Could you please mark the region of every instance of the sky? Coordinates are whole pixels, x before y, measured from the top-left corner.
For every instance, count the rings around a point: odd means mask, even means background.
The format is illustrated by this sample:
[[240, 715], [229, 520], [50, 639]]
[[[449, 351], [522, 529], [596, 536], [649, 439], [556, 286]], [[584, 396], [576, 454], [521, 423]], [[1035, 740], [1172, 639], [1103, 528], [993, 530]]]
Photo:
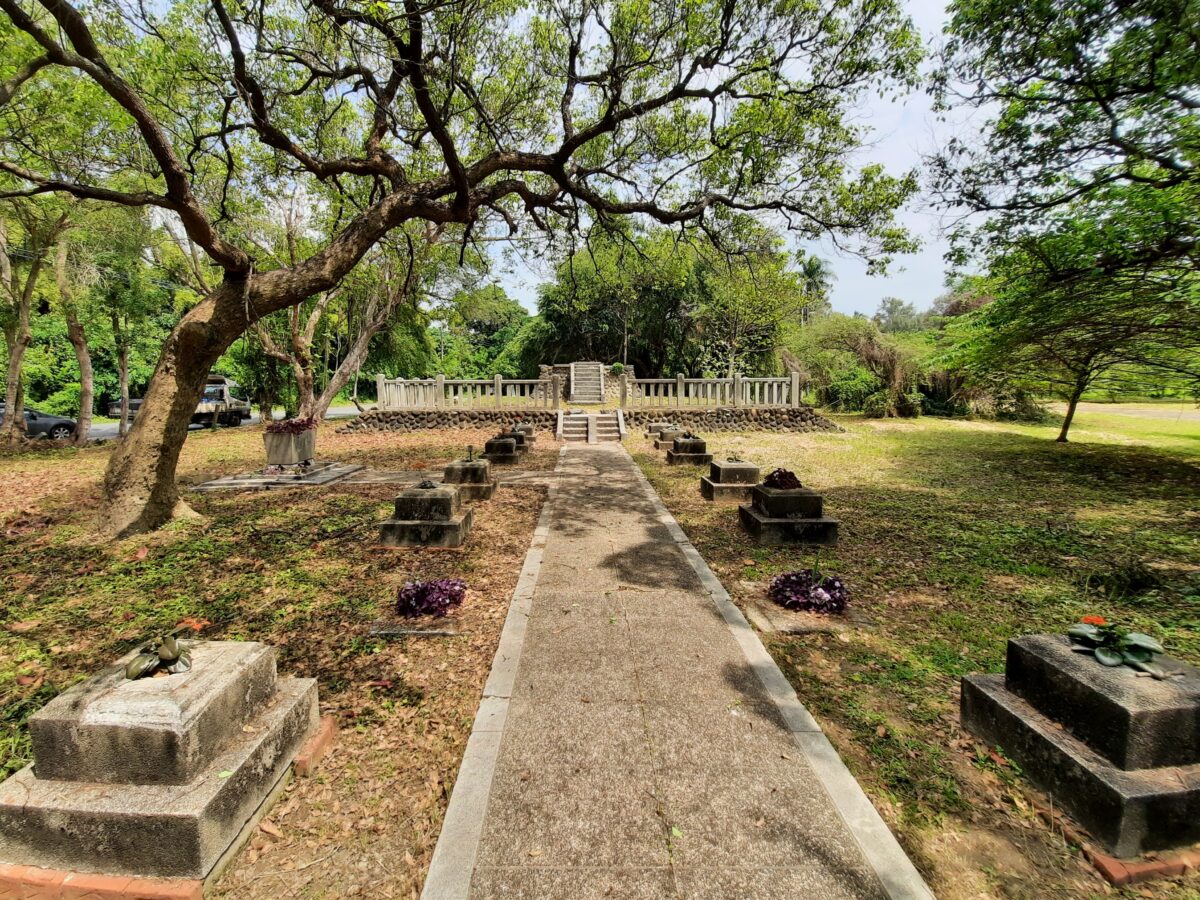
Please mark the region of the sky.
[[[923, 245], [916, 254], [896, 256], [886, 275], [868, 276], [864, 260], [841, 254], [829, 243], [800, 245], [830, 262], [835, 278], [831, 294], [833, 309], [845, 313], [873, 313], [885, 296], [896, 296], [924, 310], [944, 291], [946, 268], [943, 257], [948, 245], [940, 233], [941, 215], [930, 207], [924, 188], [897, 217]], [[922, 158], [934, 152], [948, 129], [932, 112], [932, 99], [922, 91], [898, 100], [872, 97], [859, 108], [857, 117], [872, 128], [872, 139], [855, 160], [860, 163], [881, 162], [894, 175], [920, 166]], [[498, 279], [503, 288], [532, 312], [536, 311], [537, 286], [551, 277], [545, 265], [523, 263], [518, 259]], [[937, 45], [945, 15], [945, 0], [907, 0], [906, 7], [929, 47]]]

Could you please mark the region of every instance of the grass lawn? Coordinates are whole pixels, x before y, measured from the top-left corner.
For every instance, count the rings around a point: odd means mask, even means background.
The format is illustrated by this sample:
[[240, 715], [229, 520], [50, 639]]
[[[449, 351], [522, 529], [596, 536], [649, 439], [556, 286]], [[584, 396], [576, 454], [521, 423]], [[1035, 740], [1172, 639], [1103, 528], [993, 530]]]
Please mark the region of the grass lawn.
[[[1114, 414], [1089, 408], [1079, 414], [1070, 445], [1053, 443], [1057, 428], [928, 419], [887, 422], [840, 416], [845, 434], [713, 434], [708, 448], [720, 457], [732, 451], [767, 470], [783, 465], [825, 496], [827, 512], [841, 520], [841, 542], [821, 553], [820, 568], [844, 576], [864, 624], [840, 635], [765, 636], [769, 648], [941, 898], [1008, 897], [1092, 897], [1115, 892], [1034, 812], [1034, 794], [1005, 759], [970, 740], [958, 727], [958, 681], [966, 673], [1003, 670], [1005, 640], [1021, 632], [1062, 631], [1084, 614], [1097, 613], [1155, 635], [1176, 655], [1200, 665], [1200, 421]], [[760, 592], [769, 576], [812, 565], [813, 553], [789, 548], [759, 548], [739, 529], [735, 507], [707, 504], [698, 496], [698, 468], [669, 466], [639, 435], [629, 447], [697, 547], [739, 603]], [[1129, 896], [1200, 897], [1200, 877], [1195, 876], [1128, 891]]]
[[[336, 714], [342, 731], [334, 752], [311, 779], [295, 781], [269, 821], [218, 884], [219, 894], [233, 897], [415, 897], [421, 884], [544, 492], [535, 486], [505, 487], [491, 501], [477, 505], [473, 536], [465, 550], [383, 550], [376, 545], [376, 523], [388, 515], [396, 486], [305, 488], [271, 492], [190, 494], [187, 499], [204, 518], [177, 522], [155, 534], [108, 544], [89, 536], [109, 447], [41, 449], [0, 458], [0, 660], [0, 773], [5, 775], [29, 761], [25, 719], [59, 692], [154, 634], [189, 618], [208, 620], [203, 637], [262, 640], [277, 646], [281, 674], [318, 677], [322, 712]], [[380, 469], [430, 469], [435, 475], [469, 443], [479, 447], [491, 432], [336, 435], [336, 424], [323, 427], [317, 443], [322, 457], [355, 461]], [[367, 634], [371, 622], [390, 618], [395, 591], [405, 580], [461, 576], [470, 588], [465, 604], [444, 626], [460, 633], [456, 637], [379, 639]], [[185, 484], [262, 466], [261, 429], [242, 428], [190, 434], [179, 470]], [[520, 468], [552, 468], [558, 453], [545, 435]]]

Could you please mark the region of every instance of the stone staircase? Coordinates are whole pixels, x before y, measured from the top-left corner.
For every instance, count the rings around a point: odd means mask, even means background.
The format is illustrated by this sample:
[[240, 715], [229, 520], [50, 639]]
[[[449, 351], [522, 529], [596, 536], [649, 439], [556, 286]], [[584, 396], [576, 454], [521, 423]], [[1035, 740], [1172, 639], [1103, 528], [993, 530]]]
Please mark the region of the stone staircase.
[[603, 364], [596, 362], [581, 362], [573, 364], [570, 388], [570, 403], [600, 403], [604, 401], [603, 380]]
[[590, 443], [622, 441], [625, 433], [622, 411], [615, 412], [590, 414], [576, 413], [560, 413], [556, 436], [561, 440], [567, 442], [585, 442]]

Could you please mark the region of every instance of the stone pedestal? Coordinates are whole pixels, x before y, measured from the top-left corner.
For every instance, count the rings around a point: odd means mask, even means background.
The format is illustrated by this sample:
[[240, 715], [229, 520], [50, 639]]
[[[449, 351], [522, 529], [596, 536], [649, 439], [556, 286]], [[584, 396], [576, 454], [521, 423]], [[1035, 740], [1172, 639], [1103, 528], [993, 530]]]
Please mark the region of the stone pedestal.
[[525, 444], [528, 446], [536, 442], [535, 431], [533, 424], [521, 423], [513, 427], [512, 432], [523, 434], [525, 438]]
[[654, 441], [654, 446], [656, 450], [669, 449], [673, 449], [674, 441], [677, 437], [682, 437], [685, 432], [683, 429], [675, 427], [665, 427], [658, 432], [658, 436]]
[[29, 720], [35, 761], [0, 785], [0, 862], [53, 869], [158, 878], [204, 879], [280, 783], [302, 742], [316, 729], [318, 717], [316, 680], [276, 677], [274, 650], [253, 642], [197, 642], [191, 646], [192, 670], [183, 673], [129, 681], [123, 675], [132, 653], [111, 669], [60, 694]]
[[395, 547], [430, 546], [457, 547], [462, 545], [469, 534], [473, 518], [473, 509], [463, 508], [459, 488], [453, 484], [438, 484], [428, 481], [404, 491], [396, 497], [393, 518], [384, 521], [381, 525], [380, 539], [384, 546]]
[[649, 423], [646, 428], [644, 435], [647, 439], [660, 439], [660, 433], [664, 430], [683, 433], [677, 424], [670, 422], [663, 421]]
[[1184, 673], [1162, 681], [1140, 676], [1130, 667], [1103, 667], [1089, 655], [1073, 652], [1067, 636], [1033, 635], [1009, 641], [1005, 675], [969, 675], [962, 683], [961, 716], [964, 729], [1003, 749], [1031, 781], [1046, 791], [1114, 855], [1127, 857], [1200, 841], [1200, 671], [1164, 655], [1157, 660], [1166, 670]]
[[807, 488], [785, 489], [768, 487], [758, 483], [751, 488], [751, 504], [739, 506], [739, 518], [744, 528], [758, 539], [760, 544], [777, 545], [797, 543], [803, 544], [830, 545], [837, 542], [838, 521], [823, 515], [823, 497]]
[[497, 486], [497, 480], [491, 475], [491, 463], [485, 459], [475, 460], [458, 460], [447, 465], [444, 470], [443, 483], [456, 485], [463, 500], [467, 501], [491, 499]]
[[709, 475], [700, 477], [700, 493], [704, 499], [717, 502], [739, 502], [750, 500], [752, 488], [758, 481], [760, 476], [759, 467], [751, 463], [742, 461], [725, 460], [711, 462]]
[[680, 436], [673, 440], [671, 449], [667, 451], [666, 457], [669, 465], [709, 465], [712, 461], [712, 454], [707, 452], [705, 440], [693, 437], [689, 438]]
[[523, 454], [529, 451], [531, 442], [523, 431], [515, 430], [504, 432], [497, 436], [502, 439], [510, 439], [514, 440], [515, 450], [518, 454]]
[[482, 457], [494, 464], [511, 464], [517, 462], [518, 458], [516, 440], [509, 436], [491, 438], [486, 442]]

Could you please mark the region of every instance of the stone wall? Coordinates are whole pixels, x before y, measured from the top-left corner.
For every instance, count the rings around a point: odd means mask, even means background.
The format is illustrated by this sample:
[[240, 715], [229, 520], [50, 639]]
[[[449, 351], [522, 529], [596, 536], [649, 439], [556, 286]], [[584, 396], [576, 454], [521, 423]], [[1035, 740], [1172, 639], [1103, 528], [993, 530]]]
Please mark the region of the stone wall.
[[723, 407], [711, 409], [678, 409], [672, 408], [642, 409], [624, 412], [628, 431], [641, 431], [651, 422], [671, 422], [698, 433], [730, 431], [760, 431], [793, 432], [842, 431], [840, 427], [821, 416], [811, 406], [795, 407]]
[[[570, 394], [570, 364], [564, 364], [544, 365], [539, 365], [539, 379], [548, 383], [553, 375], [558, 375], [560, 379], [561, 394], [560, 399], [564, 401], [568, 401]], [[606, 403], [616, 403], [620, 401], [620, 376], [612, 374], [611, 365], [606, 365], [604, 377], [604, 394]], [[624, 373], [629, 380], [636, 377], [634, 367], [630, 365], [624, 368]]]
[[[631, 432], [641, 431], [650, 422], [669, 421], [696, 432], [747, 431], [805, 432], [843, 430], [805, 405], [797, 408], [779, 407], [638, 410], [625, 412], [626, 427]], [[338, 433], [396, 431], [403, 432], [436, 429], [509, 427], [526, 421], [540, 430], [554, 431], [557, 421], [556, 410], [513, 410], [427, 409], [423, 410], [372, 410], [340, 427]]]
[[475, 428], [498, 428], [525, 422], [532, 424], [539, 430], [554, 431], [557, 421], [556, 411], [552, 410], [477, 410], [452, 408], [432, 410], [372, 410], [338, 428], [338, 433], [395, 431], [402, 432], [436, 429]]

